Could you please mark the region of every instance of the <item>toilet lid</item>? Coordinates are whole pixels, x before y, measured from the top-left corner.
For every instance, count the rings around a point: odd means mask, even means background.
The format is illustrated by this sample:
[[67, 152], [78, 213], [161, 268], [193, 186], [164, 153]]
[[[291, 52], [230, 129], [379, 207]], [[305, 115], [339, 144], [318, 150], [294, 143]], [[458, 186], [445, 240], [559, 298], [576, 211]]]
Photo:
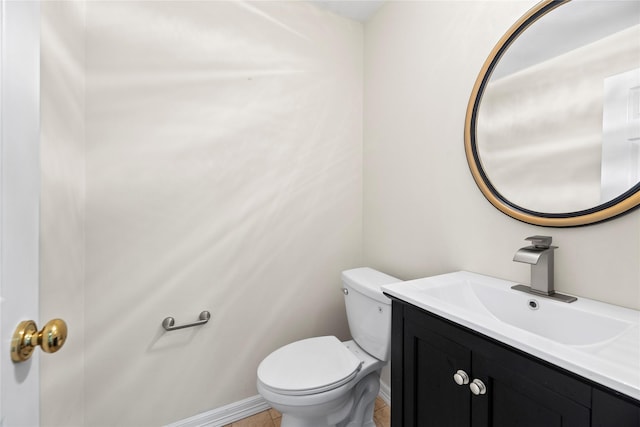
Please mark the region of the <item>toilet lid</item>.
[[307, 339], [289, 344], [275, 351], [265, 358], [259, 366], [257, 375], [260, 382], [268, 388], [280, 394], [297, 395], [314, 394], [333, 389], [345, 384], [355, 377], [361, 366], [362, 362], [334, 336], [326, 336]]

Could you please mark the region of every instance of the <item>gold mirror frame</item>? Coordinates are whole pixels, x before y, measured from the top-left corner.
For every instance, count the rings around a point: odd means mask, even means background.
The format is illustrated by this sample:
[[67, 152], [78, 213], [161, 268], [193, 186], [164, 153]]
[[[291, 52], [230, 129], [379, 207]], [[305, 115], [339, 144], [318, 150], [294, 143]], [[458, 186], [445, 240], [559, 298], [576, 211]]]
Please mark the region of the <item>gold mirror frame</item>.
[[467, 107], [464, 136], [465, 152], [472, 176], [483, 194], [491, 204], [502, 212], [511, 217], [529, 224], [551, 227], [569, 227], [589, 225], [605, 221], [629, 212], [640, 205], [640, 183], [614, 199], [590, 209], [566, 213], [547, 213], [532, 211], [516, 205], [505, 198], [494, 188], [482, 167], [476, 144], [476, 123], [478, 109], [486, 86], [496, 65], [507, 49], [518, 36], [541, 17], [571, 0], [543, 0], [531, 9], [514, 24], [500, 40], [494, 48], [485, 62], [477, 78]]

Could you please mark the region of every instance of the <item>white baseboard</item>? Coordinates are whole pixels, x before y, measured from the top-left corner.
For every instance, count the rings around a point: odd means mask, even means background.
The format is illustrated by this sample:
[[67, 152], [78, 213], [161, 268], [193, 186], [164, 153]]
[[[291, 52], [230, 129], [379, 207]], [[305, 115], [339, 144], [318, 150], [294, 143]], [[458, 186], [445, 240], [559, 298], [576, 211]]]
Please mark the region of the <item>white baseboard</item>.
[[[259, 394], [252, 397], [218, 408], [169, 424], [165, 427], [221, 427], [251, 416], [271, 408], [269, 405]], [[389, 386], [381, 381], [379, 395], [386, 404], [390, 406], [390, 398], [391, 392]]]
[[391, 391], [390, 386], [385, 383], [381, 381], [380, 383], [380, 387], [379, 396], [388, 406], [391, 406]]
[[252, 397], [218, 408], [169, 424], [167, 427], [221, 427], [263, 411], [270, 409], [269, 405], [259, 394]]

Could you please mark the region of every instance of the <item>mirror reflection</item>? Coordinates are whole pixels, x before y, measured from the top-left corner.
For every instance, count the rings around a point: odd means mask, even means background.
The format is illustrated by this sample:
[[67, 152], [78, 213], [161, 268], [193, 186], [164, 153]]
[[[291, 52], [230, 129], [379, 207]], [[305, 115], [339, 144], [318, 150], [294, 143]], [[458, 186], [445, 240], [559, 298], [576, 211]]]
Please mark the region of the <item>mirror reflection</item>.
[[477, 153], [486, 176], [494, 188], [503, 198], [520, 207], [531, 211], [554, 214], [575, 212], [594, 208], [610, 201], [628, 191], [640, 182], [640, 1], [589, 1], [573, 0], [558, 7], [538, 19], [510, 45], [493, 70], [487, 84], [477, 113], [476, 132]]

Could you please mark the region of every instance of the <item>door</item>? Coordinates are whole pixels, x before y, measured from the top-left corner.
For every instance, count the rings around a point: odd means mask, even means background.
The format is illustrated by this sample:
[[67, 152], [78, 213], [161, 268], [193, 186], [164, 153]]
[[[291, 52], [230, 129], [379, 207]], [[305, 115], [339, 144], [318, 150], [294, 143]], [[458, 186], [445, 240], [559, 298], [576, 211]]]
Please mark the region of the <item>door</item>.
[[481, 380], [486, 386], [486, 393], [472, 397], [472, 413], [473, 425], [479, 427], [510, 427], [514, 426], [525, 427], [581, 427], [590, 425], [590, 409], [577, 403], [566, 394], [576, 394], [578, 400], [582, 394], [588, 404], [589, 387], [583, 384], [576, 386], [571, 379], [556, 375], [544, 367], [538, 366], [524, 358], [515, 355], [508, 358], [485, 357], [477, 352], [473, 353], [473, 377]]
[[14, 330], [20, 321], [32, 319], [38, 322], [39, 178], [39, 3], [1, 0], [0, 67], [0, 267], [0, 426], [39, 426], [39, 373], [38, 352], [26, 362], [14, 364], [10, 356], [10, 343]]
[[471, 426], [471, 394], [469, 390], [467, 373], [471, 372], [472, 354], [468, 347], [449, 339], [446, 334], [442, 334], [435, 330], [435, 322], [427, 327], [422, 322], [426, 317], [407, 309], [404, 328], [404, 391], [404, 420], [403, 425], [420, 427], [431, 426], [466, 427]]

